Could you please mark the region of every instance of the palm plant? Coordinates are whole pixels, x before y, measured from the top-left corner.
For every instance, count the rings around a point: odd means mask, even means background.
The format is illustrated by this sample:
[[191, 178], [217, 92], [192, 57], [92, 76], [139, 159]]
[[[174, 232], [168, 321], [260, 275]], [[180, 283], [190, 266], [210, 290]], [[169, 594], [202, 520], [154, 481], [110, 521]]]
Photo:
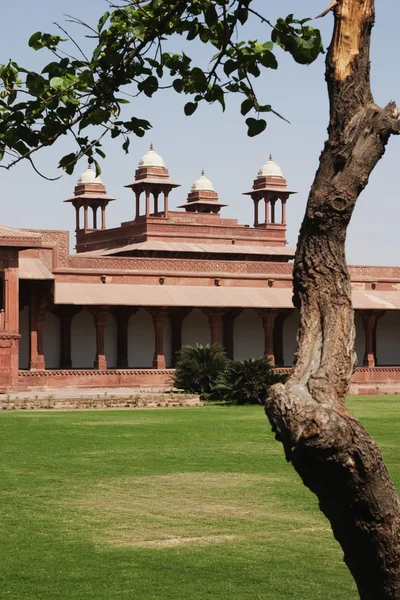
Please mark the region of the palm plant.
[[217, 384], [217, 382], [227, 367], [228, 359], [222, 347], [218, 345], [204, 345], [197, 344], [194, 346], [184, 346], [179, 353], [176, 367], [176, 371], [172, 378], [172, 383], [175, 387], [188, 393], [205, 394], [211, 394]]
[[218, 385], [217, 392], [220, 398], [235, 404], [264, 404], [270, 386], [276, 383], [284, 382], [288, 376], [275, 373], [273, 369], [270, 360], [264, 356], [256, 359], [230, 361], [218, 381]]

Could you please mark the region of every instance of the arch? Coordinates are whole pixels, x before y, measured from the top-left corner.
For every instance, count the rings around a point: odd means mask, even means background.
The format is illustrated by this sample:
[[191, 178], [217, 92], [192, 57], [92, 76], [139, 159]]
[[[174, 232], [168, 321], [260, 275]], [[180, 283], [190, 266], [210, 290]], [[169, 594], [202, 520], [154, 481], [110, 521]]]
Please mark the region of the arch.
[[155, 348], [155, 339], [153, 323], [151, 316], [145, 309], [142, 308], [130, 317], [128, 327], [128, 362], [129, 368], [152, 368]]
[[299, 324], [299, 314], [298, 310], [295, 310], [292, 315], [289, 316], [284, 323], [283, 328], [283, 350], [284, 366], [291, 366], [293, 362], [294, 355], [296, 348], [297, 333]]
[[19, 331], [21, 338], [19, 341], [19, 369], [29, 369], [29, 349], [30, 345], [29, 334], [29, 307], [24, 305], [23, 309], [19, 313]]
[[241, 360], [253, 358], [258, 358], [264, 355], [264, 332], [261, 318], [254, 309], [244, 309], [234, 321], [234, 359]]
[[194, 309], [183, 321], [182, 326], [182, 346], [188, 345], [193, 346], [197, 344], [205, 345], [210, 343], [210, 331], [207, 317], [203, 312], [198, 309]]
[[105, 332], [105, 354], [108, 368], [117, 368], [117, 323], [115, 317], [110, 313], [108, 313], [107, 318]]
[[43, 350], [45, 361], [45, 365], [46, 369], [55, 369], [60, 367], [60, 323], [58, 318], [53, 312], [47, 312], [45, 316], [43, 327]]
[[400, 365], [400, 311], [387, 311], [384, 316], [379, 319], [377, 323], [376, 336], [376, 357], [377, 365], [382, 366], [389, 366]]
[[93, 368], [96, 351], [96, 335], [93, 317], [88, 311], [84, 309], [73, 318], [71, 326], [71, 350], [72, 368]]

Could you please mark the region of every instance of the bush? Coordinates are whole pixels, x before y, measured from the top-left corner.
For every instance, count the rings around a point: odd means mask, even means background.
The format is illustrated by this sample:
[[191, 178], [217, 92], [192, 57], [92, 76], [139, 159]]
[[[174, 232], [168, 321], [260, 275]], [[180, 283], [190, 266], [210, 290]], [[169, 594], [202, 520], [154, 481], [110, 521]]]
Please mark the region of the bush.
[[264, 404], [266, 399], [269, 387], [273, 384], [286, 381], [287, 376], [275, 373], [267, 356], [256, 359], [252, 359], [240, 361], [238, 360], [229, 361], [224, 373], [219, 378], [217, 384], [217, 393], [220, 399], [231, 402], [235, 404]]
[[179, 353], [176, 367], [176, 371], [172, 379], [172, 384], [177, 388], [189, 393], [204, 394], [204, 398], [211, 399], [213, 392], [218, 381], [227, 368], [228, 363], [228, 359], [223, 349], [218, 345], [201, 345], [197, 344], [194, 346], [184, 346]]

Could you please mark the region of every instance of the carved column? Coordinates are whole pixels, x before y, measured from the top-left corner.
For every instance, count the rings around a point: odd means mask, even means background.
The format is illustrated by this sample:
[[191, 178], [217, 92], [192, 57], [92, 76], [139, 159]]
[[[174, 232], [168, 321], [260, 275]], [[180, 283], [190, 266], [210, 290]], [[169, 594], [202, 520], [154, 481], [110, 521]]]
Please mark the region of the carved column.
[[262, 309], [257, 311], [261, 318], [264, 331], [264, 355], [270, 360], [272, 365], [275, 365], [275, 361], [273, 343], [273, 333], [275, 321], [276, 317], [278, 313], [276, 310], [268, 309]]
[[94, 362], [94, 369], [99, 370], [107, 370], [107, 362], [105, 354], [105, 333], [108, 310], [105, 307], [94, 310], [94, 321], [96, 333], [96, 356]]
[[18, 386], [19, 332], [19, 290], [18, 267], [18, 248], [0, 248], [0, 276], [1, 280], [0, 291], [1, 296], [0, 311], [0, 389], [1, 393], [9, 392], [14, 387]]
[[88, 226], [88, 207], [86, 204], [84, 207], [84, 230], [87, 231], [89, 227]]
[[10, 256], [6, 264], [4, 271], [3, 293], [4, 311], [4, 328], [9, 331], [19, 332], [19, 287], [18, 264], [18, 255], [17, 252], [15, 256]]
[[220, 344], [220, 336], [222, 324], [222, 318], [225, 311], [218, 309], [204, 309], [203, 312], [207, 316], [210, 329], [210, 344], [212, 345], [216, 344]]
[[136, 201], [136, 213], [135, 218], [138, 219], [140, 215], [140, 195], [141, 195], [140, 191], [136, 191], [135, 193]]
[[132, 314], [134, 314], [139, 309], [130, 307], [120, 307], [115, 311], [115, 315], [117, 323], [117, 368], [122, 369], [128, 368], [128, 332], [129, 320]]
[[168, 209], [169, 194], [170, 193], [166, 192], [164, 194], [164, 216], [167, 217], [168, 217], [168, 213], [169, 207]]
[[254, 227], [257, 227], [259, 224], [259, 199], [253, 198], [254, 206]]
[[164, 335], [165, 323], [167, 312], [165, 308], [160, 307], [160, 308], [149, 309], [153, 322], [155, 338], [155, 351], [153, 361], [153, 368], [158, 369], [166, 369], [166, 364], [164, 352]]
[[191, 312], [192, 308], [177, 308], [170, 311], [168, 315], [170, 320], [171, 326], [171, 357], [172, 367], [176, 366], [177, 359], [177, 355], [180, 351], [182, 347], [182, 328], [183, 322], [187, 315]]
[[227, 311], [224, 315], [222, 319], [223, 329], [223, 345], [228, 358], [233, 359], [234, 357], [234, 322], [237, 317], [241, 312], [242, 309], [231, 309]]
[[79, 231], [80, 229], [80, 206], [75, 206], [76, 214], [76, 231]]
[[101, 208], [101, 212], [102, 226], [102, 230], [106, 229], [106, 216], [105, 212], [106, 208], [105, 205], [102, 205]]
[[151, 197], [150, 192], [149, 190], [146, 190], [145, 205], [145, 216], [148, 217], [150, 216], [150, 201]]
[[384, 311], [365, 311], [362, 316], [365, 335], [365, 348], [363, 360], [363, 365], [370, 368], [375, 367], [377, 362], [376, 351], [376, 328], [378, 320], [384, 313]]
[[33, 371], [45, 369], [45, 362], [43, 344], [43, 333], [44, 321], [48, 306], [48, 299], [37, 288], [36, 284], [32, 282], [30, 289], [30, 347], [29, 370]]
[[282, 204], [282, 224], [286, 225], [286, 205], [287, 199], [285, 198], [284, 200], [284, 198], [281, 200]]
[[60, 324], [60, 369], [72, 369], [71, 343], [71, 326], [73, 317], [81, 310], [79, 307], [71, 306], [64, 306], [57, 309], [57, 314]]
[[264, 198], [265, 208], [265, 225], [266, 225], [270, 223], [269, 210], [269, 200], [268, 198]]

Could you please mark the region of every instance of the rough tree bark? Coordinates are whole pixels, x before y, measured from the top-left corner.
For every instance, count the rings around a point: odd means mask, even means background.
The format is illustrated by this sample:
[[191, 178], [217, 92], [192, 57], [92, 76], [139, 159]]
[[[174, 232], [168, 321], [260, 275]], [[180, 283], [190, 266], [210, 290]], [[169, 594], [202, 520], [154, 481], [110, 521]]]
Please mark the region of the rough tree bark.
[[345, 244], [346, 230], [358, 197], [366, 185], [371, 172], [384, 153], [389, 137], [400, 132], [398, 110], [392, 101], [383, 109], [374, 104], [370, 84], [370, 37], [374, 19], [374, 0], [334, 0], [330, 8], [334, 13], [334, 31], [326, 62], [326, 74], [330, 103], [329, 136], [320, 158], [320, 164], [310, 194], [298, 242], [294, 270], [294, 303], [300, 310], [300, 324], [294, 370], [287, 384], [274, 386], [266, 404], [266, 412], [276, 436], [283, 444], [287, 460], [291, 462], [305, 484], [317, 495], [321, 509], [330, 521], [335, 536], [343, 548], [345, 561], [355, 580], [362, 600], [387, 600], [400, 599], [400, 506], [396, 492], [379, 450], [374, 441], [344, 405], [355, 363], [354, 340], [354, 318], [351, 300], [351, 285], [345, 259]]

